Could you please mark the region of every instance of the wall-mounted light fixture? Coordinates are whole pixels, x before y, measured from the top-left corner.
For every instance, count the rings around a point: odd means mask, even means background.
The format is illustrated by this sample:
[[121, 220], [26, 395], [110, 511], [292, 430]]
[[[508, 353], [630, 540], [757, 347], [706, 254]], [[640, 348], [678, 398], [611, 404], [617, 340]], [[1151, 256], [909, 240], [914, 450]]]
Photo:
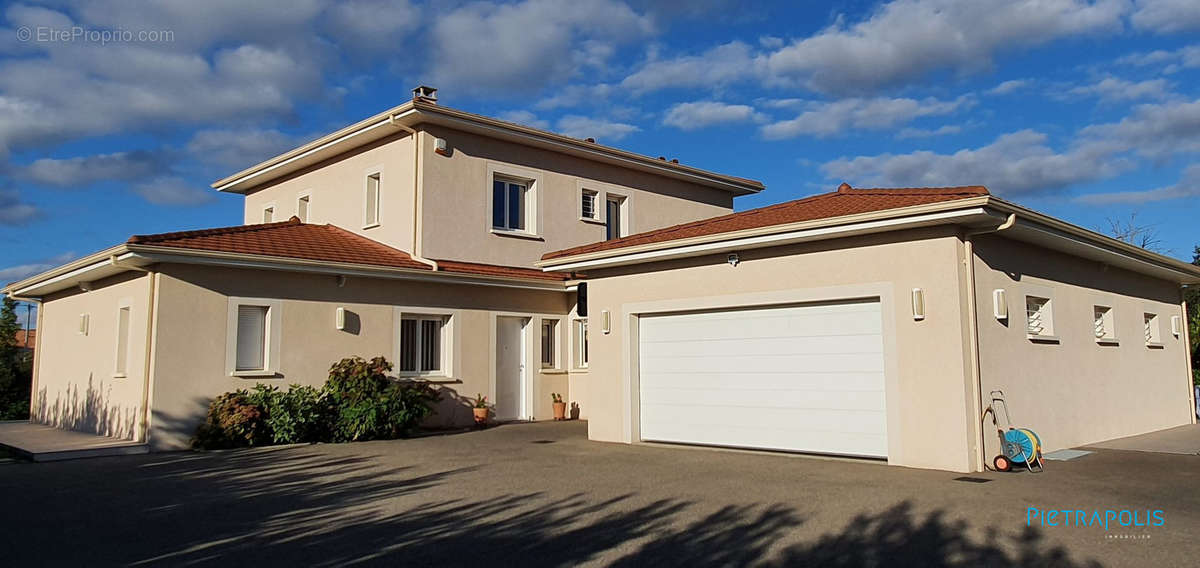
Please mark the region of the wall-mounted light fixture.
[[727, 262], [732, 266], [736, 267], [740, 261], [738, 253], [730, 253], [727, 257]]
[[993, 289], [993, 315], [998, 320], [1005, 321], [1009, 318], [1006, 296], [1006, 291], [1003, 289]]
[[602, 334], [609, 334], [611, 330], [610, 321], [610, 312], [607, 310], [602, 310], [601, 314], [602, 326]]
[[345, 330], [345, 307], [337, 307], [335, 310], [335, 328], [338, 330]]
[[78, 285], [79, 289], [84, 292], [90, 292], [93, 288], [92, 283], [87, 281], [81, 281]]
[[435, 138], [434, 144], [435, 146], [435, 152], [440, 155], [446, 156], [449, 155], [449, 150], [447, 141], [443, 138]]
[[925, 304], [924, 293], [921, 288], [913, 288], [911, 294], [911, 298], [913, 318], [916, 322], [925, 319]]
[[338, 275], [336, 279], [337, 284], [338, 288], [342, 288], [346, 285], [347, 277], [344, 275]]

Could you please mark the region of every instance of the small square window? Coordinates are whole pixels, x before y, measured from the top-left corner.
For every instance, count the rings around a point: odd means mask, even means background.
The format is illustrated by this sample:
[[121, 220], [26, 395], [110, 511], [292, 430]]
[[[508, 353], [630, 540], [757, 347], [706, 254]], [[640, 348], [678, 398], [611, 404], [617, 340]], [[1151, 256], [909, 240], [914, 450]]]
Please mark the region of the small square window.
[[555, 338], [557, 327], [557, 321], [553, 320], [543, 320], [541, 324], [541, 364], [542, 368], [556, 368], [556, 343]]
[[400, 372], [407, 374], [441, 374], [445, 371], [443, 366], [445, 317], [434, 315], [414, 315], [401, 318], [400, 341]]
[[1153, 313], [1144, 313], [1144, 329], [1145, 341], [1148, 346], [1158, 346], [1162, 343], [1160, 324], [1158, 315]]
[[1051, 300], [1048, 298], [1032, 296], [1026, 296], [1027, 328], [1027, 334], [1031, 337], [1054, 337], [1054, 326]]
[[585, 189], [581, 191], [581, 205], [580, 216], [585, 219], [597, 220], [599, 211], [597, 206], [598, 192]]
[[1114, 342], [1116, 338], [1113, 312], [1112, 307], [1096, 305], [1094, 309], [1093, 334], [1097, 342]]

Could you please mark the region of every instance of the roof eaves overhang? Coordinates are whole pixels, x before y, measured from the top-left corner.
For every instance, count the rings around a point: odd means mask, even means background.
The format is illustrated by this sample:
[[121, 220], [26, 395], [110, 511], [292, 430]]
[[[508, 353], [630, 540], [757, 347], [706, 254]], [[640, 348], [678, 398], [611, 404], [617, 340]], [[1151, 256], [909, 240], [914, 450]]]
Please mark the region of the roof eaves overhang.
[[280, 176], [308, 167], [361, 146], [397, 133], [393, 125], [402, 125], [412, 128], [422, 124], [434, 124], [607, 163], [618, 165], [720, 189], [738, 195], [757, 193], [765, 187], [759, 182], [715, 173], [553, 133], [526, 127], [432, 104], [410, 101], [318, 139], [213, 183], [212, 188], [222, 192], [243, 193]]
[[603, 268], [790, 244], [946, 224], [959, 224], [969, 226], [983, 226], [1003, 218], [986, 210], [987, 196], [888, 210], [736, 231], [575, 255], [541, 261], [537, 265], [547, 271], [570, 271]]
[[125, 244], [120, 244], [13, 283], [9, 284], [0, 291], [17, 299], [36, 300], [47, 294], [78, 286], [127, 271], [134, 267], [123, 263], [132, 259], [132, 255]]
[[437, 282], [565, 292], [567, 287], [564, 282], [525, 278], [478, 275], [413, 268], [404, 268], [352, 263], [344, 263], [282, 257], [167, 247], [148, 245], [128, 245], [134, 257], [146, 263], [172, 263], [286, 271], [333, 275]]

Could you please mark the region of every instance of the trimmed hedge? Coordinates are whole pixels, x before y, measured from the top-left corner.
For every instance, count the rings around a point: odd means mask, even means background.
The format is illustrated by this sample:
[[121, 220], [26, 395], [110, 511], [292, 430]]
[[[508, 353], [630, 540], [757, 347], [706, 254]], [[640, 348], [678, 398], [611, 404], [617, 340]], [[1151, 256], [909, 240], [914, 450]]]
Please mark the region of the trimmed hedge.
[[199, 449], [233, 448], [277, 444], [321, 442], [341, 442], [399, 438], [409, 435], [423, 419], [430, 415], [439, 397], [434, 390], [424, 383], [394, 381], [386, 375], [393, 367], [385, 358], [377, 357], [368, 361], [358, 357], [342, 359], [331, 367], [328, 381], [320, 389], [310, 386], [292, 385], [285, 391], [274, 386], [259, 384], [252, 389], [242, 389], [220, 395], [211, 402], [205, 422], [198, 427], [192, 446]]

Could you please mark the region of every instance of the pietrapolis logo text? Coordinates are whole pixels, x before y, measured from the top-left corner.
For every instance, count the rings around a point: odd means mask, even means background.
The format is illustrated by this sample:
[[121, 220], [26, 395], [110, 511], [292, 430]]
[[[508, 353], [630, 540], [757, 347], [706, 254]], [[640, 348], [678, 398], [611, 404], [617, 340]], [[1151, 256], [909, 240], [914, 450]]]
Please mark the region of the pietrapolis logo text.
[[1137, 510], [1123, 509], [1117, 510], [1107, 509], [1103, 510], [1039, 509], [1035, 507], [1028, 507], [1026, 511], [1026, 526], [1059, 527], [1102, 527], [1106, 532], [1112, 527], [1162, 527], [1165, 523], [1163, 510]]

